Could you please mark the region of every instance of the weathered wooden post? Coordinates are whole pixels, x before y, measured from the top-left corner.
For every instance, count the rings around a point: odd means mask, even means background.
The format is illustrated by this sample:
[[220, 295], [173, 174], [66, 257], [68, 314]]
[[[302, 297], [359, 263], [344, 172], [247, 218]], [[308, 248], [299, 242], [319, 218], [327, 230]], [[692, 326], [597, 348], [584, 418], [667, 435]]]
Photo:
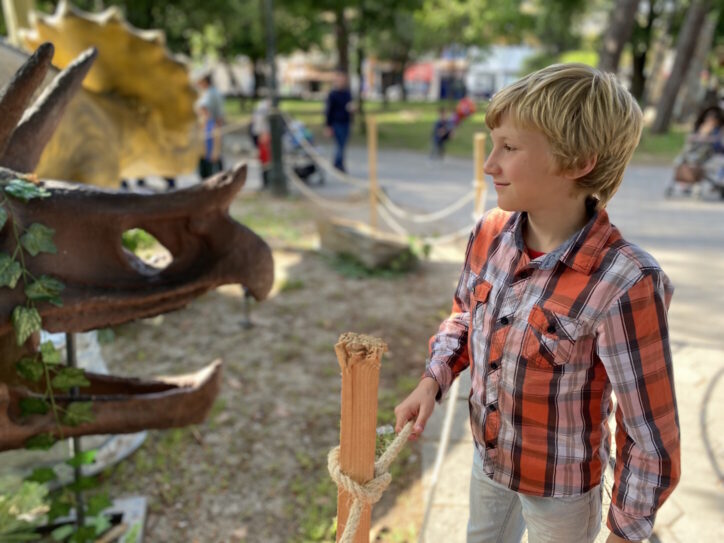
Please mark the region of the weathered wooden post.
[[377, 127], [376, 118], [371, 115], [367, 115], [368, 160], [370, 185], [369, 189], [370, 195], [370, 227], [375, 230], [377, 229], [377, 196], [378, 190], [377, 167]]
[[[341, 335], [334, 349], [341, 368], [342, 378], [341, 419], [339, 459], [340, 470], [358, 483], [366, 483], [375, 476], [375, 446], [379, 374], [382, 356], [387, 350], [387, 345], [379, 338], [347, 332]], [[337, 541], [341, 539], [352, 505], [352, 496], [340, 486], [338, 494], [337, 529]], [[364, 505], [353, 543], [368, 543], [371, 517], [371, 506]]]
[[476, 133], [474, 137], [474, 188], [475, 192], [474, 207], [474, 212], [477, 219], [483, 214], [484, 208], [484, 198], [486, 189], [483, 169], [485, 160], [485, 147], [486, 135], [483, 133]]

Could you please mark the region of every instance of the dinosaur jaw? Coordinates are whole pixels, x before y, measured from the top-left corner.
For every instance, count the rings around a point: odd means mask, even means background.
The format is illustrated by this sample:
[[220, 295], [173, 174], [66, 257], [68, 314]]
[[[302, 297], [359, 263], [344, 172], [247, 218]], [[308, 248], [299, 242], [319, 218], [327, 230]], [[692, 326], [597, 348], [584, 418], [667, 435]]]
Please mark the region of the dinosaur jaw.
[[81, 388], [77, 397], [72, 399], [68, 396], [56, 395], [55, 400], [60, 407], [64, 408], [73, 401], [93, 401], [93, 421], [79, 426], [57, 425], [52, 413], [22, 417], [19, 404], [22, 399], [35, 396], [26, 389], [0, 383], [0, 451], [21, 448], [29, 438], [42, 434], [50, 434], [57, 438], [64, 438], [96, 434], [132, 433], [146, 429], [163, 429], [204, 422], [221, 386], [222, 366], [221, 361], [216, 361], [197, 372], [179, 376], [144, 380], [86, 373], [90, 386]]

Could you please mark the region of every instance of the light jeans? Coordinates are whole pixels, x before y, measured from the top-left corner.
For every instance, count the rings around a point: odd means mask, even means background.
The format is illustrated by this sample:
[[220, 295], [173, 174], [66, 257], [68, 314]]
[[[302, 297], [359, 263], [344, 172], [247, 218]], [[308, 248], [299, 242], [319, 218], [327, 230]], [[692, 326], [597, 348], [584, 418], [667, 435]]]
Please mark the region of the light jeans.
[[471, 479], [470, 492], [470, 509], [467, 536], [467, 543], [519, 543], [527, 525], [529, 543], [593, 543], [600, 529], [601, 521], [601, 487], [599, 486], [580, 496], [556, 498], [552, 497], [536, 497], [515, 492], [489, 478], [483, 471], [481, 458], [475, 450]]

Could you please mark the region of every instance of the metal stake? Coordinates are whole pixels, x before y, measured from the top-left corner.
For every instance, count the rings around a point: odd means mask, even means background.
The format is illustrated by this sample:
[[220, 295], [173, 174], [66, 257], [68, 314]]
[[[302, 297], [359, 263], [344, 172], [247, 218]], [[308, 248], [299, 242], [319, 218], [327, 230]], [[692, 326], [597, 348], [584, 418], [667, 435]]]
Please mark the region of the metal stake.
[[[76, 527], [81, 528], [85, 523], [84, 505], [82, 493], [80, 486], [80, 481], [82, 477], [81, 465], [77, 462], [74, 468], [74, 478], [76, 486], [74, 493], [76, 505]], [[70, 333], [66, 333], [66, 342], [67, 366], [76, 369], [77, 365], [74, 334]], [[71, 452], [73, 458], [82, 451], [80, 437], [73, 437], [71, 440]], [[78, 396], [79, 392], [77, 387], [73, 387], [70, 391], [71, 398]]]

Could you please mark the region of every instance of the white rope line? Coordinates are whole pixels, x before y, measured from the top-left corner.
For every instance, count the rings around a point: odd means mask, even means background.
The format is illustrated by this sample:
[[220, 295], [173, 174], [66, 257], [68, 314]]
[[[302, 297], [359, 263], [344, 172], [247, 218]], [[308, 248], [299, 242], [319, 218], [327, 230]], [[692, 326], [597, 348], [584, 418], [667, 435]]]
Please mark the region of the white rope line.
[[438, 211], [424, 214], [420, 213], [412, 213], [405, 210], [395, 204], [383, 190], [379, 190], [377, 196], [379, 203], [384, 206], [394, 215], [398, 217], [414, 223], [425, 223], [437, 221], [459, 210], [473, 200], [475, 196], [472, 191], [448, 206]]
[[291, 168], [286, 167], [285, 170], [286, 174], [294, 186], [296, 188], [306, 197], [316, 204], [325, 207], [337, 209], [341, 206], [346, 207], [355, 207], [360, 205], [360, 202], [355, 202], [352, 196], [345, 200], [336, 200], [326, 199], [318, 195], [309, 187], [304, 182]]
[[379, 500], [391, 481], [391, 476], [387, 470], [406, 443], [412, 431], [413, 422], [409, 421], [381, 456], [374, 464], [374, 475], [371, 480], [363, 484], [358, 483], [342, 472], [339, 463], [340, 446], [335, 447], [328, 453], [328, 470], [331, 477], [339, 487], [343, 488], [354, 499], [346, 520], [344, 531], [339, 541], [341, 543], [353, 543], [364, 506], [374, 504]]
[[407, 237], [414, 237], [419, 239], [424, 243], [431, 245], [436, 245], [445, 244], [460, 238], [468, 236], [474, 227], [476, 223], [469, 224], [453, 232], [447, 234], [430, 236], [431, 235], [421, 235], [414, 234], [405, 229], [401, 224], [394, 219], [384, 207], [377, 207], [382, 218], [392, 231], [399, 235]]
[[[474, 199], [474, 193], [469, 193], [441, 210], [429, 213], [417, 213], [405, 210], [393, 202], [383, 189], [376, 196], [381, 205], [386, 206], [393, 215], [411, 222], [418, 223], [434, 222], [454, 213]], [[333, 175], [338, 177], [342, 180], [365, 190], [369, 190], [369, 181], [351, 176], [334, 168], [306, 139], [292, 124], [291, 118], [285, 114], [281, 114], [290, 132], [294, 135], [295, 139], [309, 155], [311, 159]], [[382, 180], [389, 184], [395, 184], [393, 180]]]

